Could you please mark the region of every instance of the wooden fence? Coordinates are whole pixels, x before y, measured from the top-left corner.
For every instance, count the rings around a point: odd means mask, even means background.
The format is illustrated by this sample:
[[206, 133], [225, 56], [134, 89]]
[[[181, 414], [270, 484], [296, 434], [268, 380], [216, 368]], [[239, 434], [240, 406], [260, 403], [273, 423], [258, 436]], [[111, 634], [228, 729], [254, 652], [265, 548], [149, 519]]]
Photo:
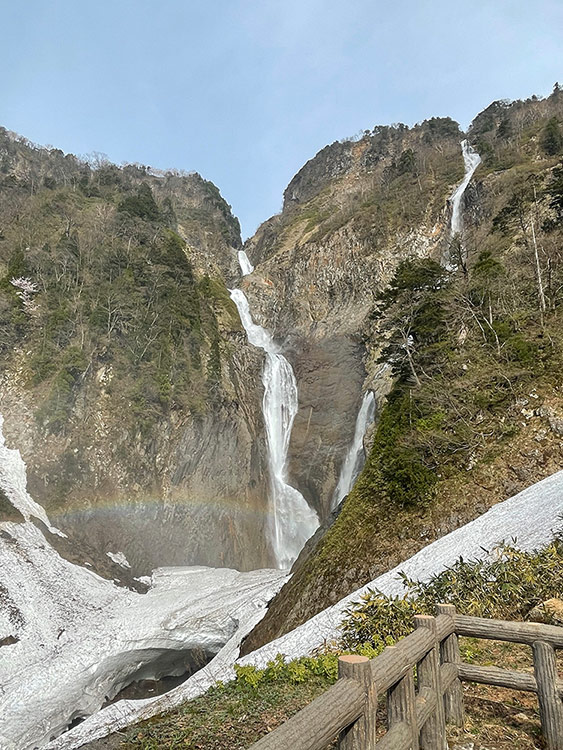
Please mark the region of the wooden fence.
[[[371, 660], [361, 656], [342, 656], [339, 660], [339, 679], [333, 686], [285, 723], [253, 745], [251, 750], [322, 750], [338, 736], [338, 750], [446, 750], [446, 722], [463, 727], [464, 711], [461, 680], [537, 693], [542, 727], [549, 750], [563, 750], [563, 684], [557, 675], [555, 649], [563, 649], [563, 628], [535, 623], [509, 622], [458, 615], [453, 605], [437, 605], [436, 617], [421, 615], [415, 617], [415, 631]], [[458, 636], [466, 636], [526, 644], [533, 648], [534, 675], [494, 667], [482, 667], [461, 662]], [[376, 739], [376, 712], [378, 697], [385, 694], [387, 701], [387, 731], [380, 739]]]

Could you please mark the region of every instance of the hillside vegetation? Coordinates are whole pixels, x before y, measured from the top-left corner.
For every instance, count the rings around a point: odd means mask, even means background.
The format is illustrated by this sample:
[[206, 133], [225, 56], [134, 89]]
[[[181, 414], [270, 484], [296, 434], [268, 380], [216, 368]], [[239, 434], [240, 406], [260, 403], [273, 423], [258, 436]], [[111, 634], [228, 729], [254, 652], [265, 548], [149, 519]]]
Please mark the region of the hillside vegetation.
[[[94, 168], [60, 152], [44, 152], [14, 139], [4, 131], [1, 135], [0, 191], [2, 195], [0, 250], [2, 277], [0, 281], [0, 367], [9, 368], [15, 351], [28, 350], [23, 362], [24, 376], [29, 386], [37, 389], [40, 405], [37, 416], [47, 431], [60, 433], [70, 429], [77, 384], [99, 362], [111, 366], [113, 383], [107, 390], [119, 403], [126, 402], [129, 408], [120, 408], [122, 418], [144, 430], [171, 409], [207, 410], [216, 395], [221, 373], [221, 359], [217, 315], [229, 305], [225, 287], [206, 276], [196, 280], [187, 241], [178, 233], [177, 211], [190, 213], [174, 199], [183, 186], [200, 191], [205, 207], [192, 209], [190, 218], [203, 226], [216, 224], [227, 241], [237, 244], [238, 226], [214, 187], [197, 176], [150, 178], [144, 167], [130, 166], [120, 169], [108, 163]], [[112, 394], [117, 381], [120, 394]]]
[[269, 558], [264, 540], [251, 547], [244, 540], [263, 537], [262, 517], [254, 511], [265, 504], [260, 453], [254, 439], [260, 428], [259, 355], [249, 347], [226, 285], [239, 277], [236, 250], [241, 244], [239, 223], [215, 186], [195, 173], [159, 172], [140, 165], [116, 166], [98, 154], [84, 161], [55, 149], [40, 148], [0, 128], [0, 404], [7, 440], [21, 450], [27, 466], [29, 492], [82, 548], [92, 546], [106, 563], [106, 551], [121, 549], [139, 574], [163, 564], [203, 563], [247, 568], [265, 566]]

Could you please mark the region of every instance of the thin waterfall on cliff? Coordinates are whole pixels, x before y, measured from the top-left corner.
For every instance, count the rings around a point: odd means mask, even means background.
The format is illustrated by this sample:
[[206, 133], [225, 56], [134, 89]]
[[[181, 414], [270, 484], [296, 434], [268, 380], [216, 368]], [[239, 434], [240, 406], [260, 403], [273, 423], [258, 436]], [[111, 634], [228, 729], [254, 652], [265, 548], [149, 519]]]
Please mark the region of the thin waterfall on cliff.
[[245, 251], [240, 249], [238, 252], [238, 260], [241, 271], [243, 276], [249, 275], [254, 271], [254, 267], [251, 263]]
[[341, 468], [338, 484], [333, 495], [332, 506], [333, 510], [338, 504], [350, 491], [363, 466], [365, 456], [363, 445], [363, 441], [367, 428], [374, 420], [376, 407], [374, 395], [372, 391], [368, 391], [364, 395], [360, 409], [357, 416], [355, 428], [354, 437]]
[[465, 175], [463, 180], [453, 193], [450, 199], [452, 208], [451, 225], [451, 236], [462, 233], [463, 225], [463, 220], [461, 206], [461, 202], [465, 191], [477, 167], [481, 161], [479, 154], [469, 145], [468, 141], [464, 139], [461, 143], [462, 152], [465, 168]]
[[305, 543], [320, 525], [316, 512], [310, 508], [301, 493], [287, 483], [287, 458], [293, 422], [298, 408], [298, 396], [296, 380], [291, 366], [268, 331], [253, 322], [247, 298], [240, 289], [229, 290], [231, 297], [237, 307], [250, 344], [263, 350], [266, 356], [262, 379], [264, 387], [263, 414], [266, 428], [271, 491], [271, 509], [269, 527], [269, 535], [277, 566], [281, 569], [290, 568]]

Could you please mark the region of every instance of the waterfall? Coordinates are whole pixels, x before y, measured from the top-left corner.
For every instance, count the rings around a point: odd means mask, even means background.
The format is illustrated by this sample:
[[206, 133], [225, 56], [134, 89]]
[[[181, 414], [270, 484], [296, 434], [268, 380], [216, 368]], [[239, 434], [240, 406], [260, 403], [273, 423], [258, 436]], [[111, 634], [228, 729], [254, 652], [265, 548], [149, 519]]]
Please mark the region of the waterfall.
[[451, 196], [450, 201], [452, 206], [451, 227], [451, 236], [462, 233], [463, 225], [461, 203], [464, 193], [477, 167], [481, 161], [479, 154], [470, 146], [465, 138], [461, 143], [462, 152], [465, 169], [465, 175], [463, 180]]
[[348, 494], [361, 470], [364, 460], [363, 439], [368, 426], [373, 422], [375, 415], [375, 410], [376, 406], [373, 392], [369, 391], [364, 394], [360, 409], [357, 416], [355, 428], [354, 437], [341, 468], [338, 484], [334, 493], [332, 503], [332, 509], [336, 508], [339, 502]]
[[254, 271], [254, 267], [251, 263], [245, 251], [240, 249], [238, 252], [238, 260], [241, 271], [243, 276], [249, 275]]
[[268, 331], [253, 322], [247, 298], [240, 289], [229, 290], [231, 298], [237, 307], [250, 344], [263, 350], [266, 356], [262, 379], [264, 390], [262, 409], [266, 428], [271, 491], [271, 506], [269, 534], [277, 566], [281, 569], [290, 568], [308, 538], [315, 532], [319, 524], [316, 512], [310, 508], [301, 493], [287, 483], [287, 458], [293, 422], [298, 408], [298, 396], [296, 380], [291, 366]]

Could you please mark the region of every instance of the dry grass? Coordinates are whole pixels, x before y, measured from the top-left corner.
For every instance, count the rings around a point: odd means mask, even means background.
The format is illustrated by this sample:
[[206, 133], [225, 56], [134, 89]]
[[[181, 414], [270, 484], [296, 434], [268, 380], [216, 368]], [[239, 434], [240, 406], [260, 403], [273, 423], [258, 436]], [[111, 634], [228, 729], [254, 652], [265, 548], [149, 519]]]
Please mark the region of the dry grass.
[[[545, 746], [542, 735], [536, 694], [464, 682], [465, 726], [463, 730], [453, 727], [448, 727], [448, 737], [450, 749], [458, 746], [478, 749], [495, 750], [542, 750]], [[462, 660], [486, 666], [492, 665], [529, 673], [533, 671], [531, 648], [523, 645], [465, 638], [461, 640]], [[563, 660], [559, 657], [560, 671], [563, 664]]]

